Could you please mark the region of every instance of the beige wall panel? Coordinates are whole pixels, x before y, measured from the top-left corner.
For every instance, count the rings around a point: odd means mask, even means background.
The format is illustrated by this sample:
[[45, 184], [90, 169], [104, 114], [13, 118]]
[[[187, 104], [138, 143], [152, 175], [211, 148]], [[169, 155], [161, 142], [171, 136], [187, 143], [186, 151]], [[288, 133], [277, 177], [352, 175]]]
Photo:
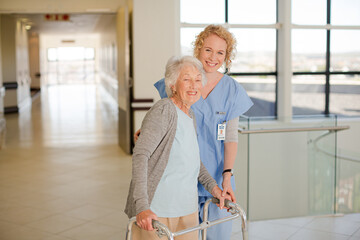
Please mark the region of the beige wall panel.
[[134, 9], [133, 14], [133, 55], [134, 77], [134, 98], [151, 98], [160, 99], [153, 85], [158, 80], [164, 76], [166, 61], [172, 56], [178, 54], [179, 48], [179, 12], [178, 1], [158, 0], [150, 1], [138, 0], [134, 0], [133, 5]]

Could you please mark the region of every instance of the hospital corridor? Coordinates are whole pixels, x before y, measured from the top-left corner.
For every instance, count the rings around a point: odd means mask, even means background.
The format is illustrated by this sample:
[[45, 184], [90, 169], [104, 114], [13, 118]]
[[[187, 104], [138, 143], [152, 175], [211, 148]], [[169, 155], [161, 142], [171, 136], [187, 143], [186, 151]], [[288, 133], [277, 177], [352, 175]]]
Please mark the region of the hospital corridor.
[[[129, 218], [124, 212], [126, 201], [129, 216], [145, 214], [147, 220], [157, 215], [171, 220], [184, 217], [191, 213], [191, 221], [197, 220], [197, 205], [205, 202], [208, 192], [195, 184], [199, 181], [197, 170], [209, 189], [219, 197], [221, 191], [215, 183], [231, 192], [232, 187], [237, 201], [246, 214], [247, 232], [243, 231], [241, 218], [212, 228], [211, 239], [228, 234], [225, 240], [259, 240], [360, 240], [360, 0], [110, 0], [100, 1], [78, 0], [0, 0], [0, 240], [125, 240]], [[154, 201], [157, 209], [150, 206], [158, 179], [163, 181], [159, 188], [181, 195], [167, 194], [174, 199], [166, 201], [160, 193]], [[141, 128], [144, 118], [157, 124], [144, 125], [141, 150], [149, 155], [137, 152], [133, 135]], [[148, 117], [147, 113], [167, 101], [171, 107], [171, 100], [177, 108]], [[183, 206], [178, 212], [169, 214], [175, 199]], [[157, 127], [171, 126], [175, 119], [186, 119], [181, 124], [157, 131]], [[166, 181], [165, 163], [176, 177]], [[132, 178], [138, 179], [133, 185], [128, 202], [129, 186]], [[191, 72], [192, 82], [185, 78], [182, 70]], [[199, 166], [201, 160], [215, 181]], [[167, 68], [169, 60], [182, 67]], [[211, 208], [209, 215], [220, 214], [218, 208]], [[188, 60], [182, 66], [173, 56]], [[163, 81], [166, 69], [170, 73], [167, 82]], [[174, 95], [155, 105], [170, 92]], [[145, 178], [145, 172], [157, 178]], [[190, 71], [187, 64], [198, 66]], [[179, 154], [167, 155], [169, 150]], [[133, 149], [135, 162], [132, 170]], [[177, 137], [183, 141], [172, 141]]]

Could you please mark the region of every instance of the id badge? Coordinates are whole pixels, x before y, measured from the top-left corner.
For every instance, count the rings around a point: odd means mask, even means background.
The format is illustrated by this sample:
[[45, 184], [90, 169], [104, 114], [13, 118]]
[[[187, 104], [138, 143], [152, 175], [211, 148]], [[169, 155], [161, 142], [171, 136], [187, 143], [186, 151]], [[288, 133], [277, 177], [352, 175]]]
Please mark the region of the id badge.
[[218, 124], [217, 139], [218, 140], [225, 140], [226, 124], [225, 122], [221, 124]]

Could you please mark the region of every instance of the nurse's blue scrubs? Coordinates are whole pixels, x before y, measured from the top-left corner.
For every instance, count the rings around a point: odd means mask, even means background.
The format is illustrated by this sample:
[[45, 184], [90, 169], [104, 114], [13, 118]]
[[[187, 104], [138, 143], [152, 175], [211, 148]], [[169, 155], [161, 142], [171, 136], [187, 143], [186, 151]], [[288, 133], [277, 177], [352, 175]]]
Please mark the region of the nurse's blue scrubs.
[[[232, 78], [225, 74], [205, 100], [202, 97], [191, 107], [196, 117], [197, 129], [197, 134], [200, 151], [200, 156], [203, 163], [211, 175], [217, 182], [219, 186], [222, 186], [222, 174], [224, 163], [224, 140], [217, 140], [217, 136], [218, 124], [222, 124], [241, 115], [247, 111], [253, 104], [251, 100], [242, 86]], [[230, 239], [232, 228], [232, 222], [227, 222], [214, 226], [208, 229], [207, 240]], [[200, 222], [202, 222], [203, 216], [203, 208], [205, 203], [212, 195], [198, 182], [199, 206], [199, 210]], [[210, 204], [209, 209], [209, 221], [230, 215], [225, 209], [220, 210], [215, 204]], [[162, 98], [166, 98], [165, 83], [164, 78], [154, 84]], [[230, 183], [235, 191], [235, 182], [233, 176]]]

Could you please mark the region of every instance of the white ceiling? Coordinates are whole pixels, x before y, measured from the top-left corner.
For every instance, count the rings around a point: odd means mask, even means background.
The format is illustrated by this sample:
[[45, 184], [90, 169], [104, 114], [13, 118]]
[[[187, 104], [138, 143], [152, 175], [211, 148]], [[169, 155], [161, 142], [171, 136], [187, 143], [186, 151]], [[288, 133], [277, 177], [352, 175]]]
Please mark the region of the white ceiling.
[[28, 25], [31, 25], [31, 29], [28, 31], [32, 32], [50, 34], [66, 34], [89, 33], [95, 33], [102, 28], [100, 25], [106, 23], [106, 19], [110, 18], [115, 14], [110, 13], [108, 14], [69, 14], [69, 21], [49, 21], [45, 19], [45, 14], [14, 14], [14, 16], [24, 22]]

